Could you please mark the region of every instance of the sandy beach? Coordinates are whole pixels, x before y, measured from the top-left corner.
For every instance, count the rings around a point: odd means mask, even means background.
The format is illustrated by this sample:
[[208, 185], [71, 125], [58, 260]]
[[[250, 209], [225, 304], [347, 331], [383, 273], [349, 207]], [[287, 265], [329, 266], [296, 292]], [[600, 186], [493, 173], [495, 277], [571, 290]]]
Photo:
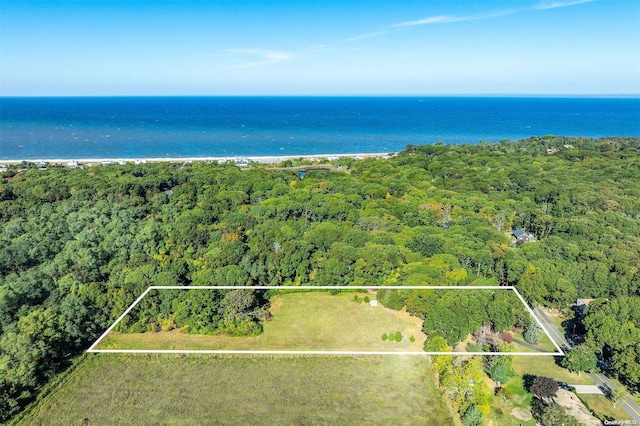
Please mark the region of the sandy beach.
[[368, 158], [387, 158], [395, 154], [393, 153], [348, 153], [346, 154], [324, 154], [302, 155], [262, 156], [240, 156], [218, 157], [169, 157], [147, 158], [80, 158], [58, 159], [36, 159], [0, 160], [0, 165], [6, 165], [19, 164], [23, 162], [42, 164], [73, 166], [120, 164], [134, 164], [167, 162], [176, 163], [203, 162], [213, 162], [224, 163], [229, 161], [234, 162], [239, 165], [248, 165], [249, 163], [270, 164], [276, 164], [291, 159], [305, 159], [311, 161], [315, 161], [326, 160], [333, 161], [343, 157], [353, 158], [358, 160]]

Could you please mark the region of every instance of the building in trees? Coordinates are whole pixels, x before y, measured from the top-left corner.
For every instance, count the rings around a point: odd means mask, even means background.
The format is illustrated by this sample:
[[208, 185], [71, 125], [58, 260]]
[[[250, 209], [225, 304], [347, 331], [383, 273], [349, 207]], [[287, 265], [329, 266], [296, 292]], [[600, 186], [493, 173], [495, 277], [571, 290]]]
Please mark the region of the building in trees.
[[515, 240], [514, 242], [519, 245], [525, 243], [532, 242], [536, 241], [535, 236], [531, 233], [527, 232], [526, 230], [522, 228], [518, 228], [511, 233]]

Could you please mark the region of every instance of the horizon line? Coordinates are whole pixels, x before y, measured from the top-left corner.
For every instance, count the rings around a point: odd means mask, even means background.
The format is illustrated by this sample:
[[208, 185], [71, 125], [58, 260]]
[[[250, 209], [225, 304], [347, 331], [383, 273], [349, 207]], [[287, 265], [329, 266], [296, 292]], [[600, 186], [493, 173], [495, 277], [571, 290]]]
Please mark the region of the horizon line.
[[144, 98], [162, 97], [167, 98], [172, 97], [176, 98], [180, 97], [184, 98], [188, 97], [193, 98], [238, 97], [335, 97], [428, 97], [434, 98], [443, 97], [464, 97], [527, 98], [640, 98], [640, 93], [586, 93], [574, 94], [552, 93], [446, 93], [439, 94], [435, 93], [416, 94], [376, 93], [348, 94], [343, 93], [325, 94], [302, 93], [300, 94], [189, 94], [83, 94], [61, 95], [0, 95], [0, 99], [5, 98], [73, 98]]

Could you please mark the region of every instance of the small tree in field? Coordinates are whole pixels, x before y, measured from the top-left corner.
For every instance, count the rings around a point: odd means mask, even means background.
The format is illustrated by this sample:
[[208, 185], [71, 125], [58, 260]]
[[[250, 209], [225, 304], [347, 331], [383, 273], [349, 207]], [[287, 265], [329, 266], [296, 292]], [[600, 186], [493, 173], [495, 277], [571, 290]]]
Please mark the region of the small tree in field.
[[388, 338], [387, 334], [385, 333], [383, 333], [381, 337], [382, 341], [386, 341]]
[[469, 407], [465, 412], [461, 419], [463, 426], [474, 426], [482, 424], [483, 417], [481, 412], [479, 408], [474, 404]]
[[530, 391], [536, 396], [540, 398], [546, 402], [550, 398], [555, 397], [559, 387], [557, 383], [554, 379], [547, 377], [542, 376], [538, 376], [534, 378]]
[[529, 324], [525, 329], [523, 335], [525, 341], [531, 344], [536, 344], [540, 342], [542, 335], [542, 330], [535, 320], [531, 320]]
[[402, 335], [400, 331], [397, 331], [395, 335], [395, 341], [397, 342], [401, 342], [402, 340]]

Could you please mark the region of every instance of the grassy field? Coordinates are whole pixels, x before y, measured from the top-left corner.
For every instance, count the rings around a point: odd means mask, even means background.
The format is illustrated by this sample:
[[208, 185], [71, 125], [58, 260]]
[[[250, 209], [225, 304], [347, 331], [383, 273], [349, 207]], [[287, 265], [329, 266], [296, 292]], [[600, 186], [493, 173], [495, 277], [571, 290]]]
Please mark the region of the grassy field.
[[579, 395], [579, 397], [588, 408], [602, 418], [620, 420], [632, 420], [629, 414], [619, 405], [618, 403], [614, 409], [612, 401], [603, 395]]
[[[514, 426], [536, 426], [536, 420], [532, 418], [530, 409], [532, 395], [526, 392], [522, 378], [518, 376], [513, 378], [504, 386], [511, 391], [512, 397], [506, 401], [501, 397], [498, 396], [494, 399], [491, 413], [487, 417], [487, 425]], [[527, 416], [521, 416], [521, 419], [513, 415], [515, 410], [519, 410], [523, 413], [529, 414]], [[530, 420], [522, 420], [527, 417]]]
[[[426, 337], [421, 330], [421, 320], [405, 312], [388, 309], [381, 306], [373, 307], [363, 303], [357, 303], [352, 300], [353, 294], [331, 295], [323, 292], [282, 294], [271, 298], [273, 317], [264, 323], [263, 333], [255, 337], [232, 337], [221, 335], [213, 336], [185, 334], [178, 331], [150, 333], [110, 333], [96, 349], [153, 349], [232, 350], [343, 350], [366, 351], [421, 351]], [[381, 334], [400, 331], [403, 336], [415, 338], [415, 342], [398, 342], [382, 341]]]
[[591, 378], [585, 373], [579, 375], [563, 368], [559, 366], [555, 363], [554, 357], [550, 356], [527, 357], [523, 356], [515, 356], [512, 365], [516, 373], [521, 376], [525, 374], [530, 374], [536, 376], [544, 376], [552, 378], [555, 380], [565, 382], [570, 385], [581, 384], [591, 385], [595, 384]]
[[380, 425], [453, 424], [434, 384], [430, 365], [425, 357], [396, 356], [374, 357], [326, 357], [234, 356], [193, 355], [187, 356], [155, 355], [94, 354], [74, 370], [60, 387], [51, 393], [17, 423], [23, 425], [194, 425], [206, 424], [227, 425], [281, 425], [326, 424], [337, 425], [370, 424]]
[[[548, 352], [556, 352], [557, 350], [547, 335], [543, 334], [538, 344], [534, 345], [541, 350]], [[537, 352], [527, 347], [522, 346], [514, 342], [515, 351], [522, 352]], [[521, 341], [525, 341], [523, 336], [521, 332], [512, 332], [513, 338]]]

